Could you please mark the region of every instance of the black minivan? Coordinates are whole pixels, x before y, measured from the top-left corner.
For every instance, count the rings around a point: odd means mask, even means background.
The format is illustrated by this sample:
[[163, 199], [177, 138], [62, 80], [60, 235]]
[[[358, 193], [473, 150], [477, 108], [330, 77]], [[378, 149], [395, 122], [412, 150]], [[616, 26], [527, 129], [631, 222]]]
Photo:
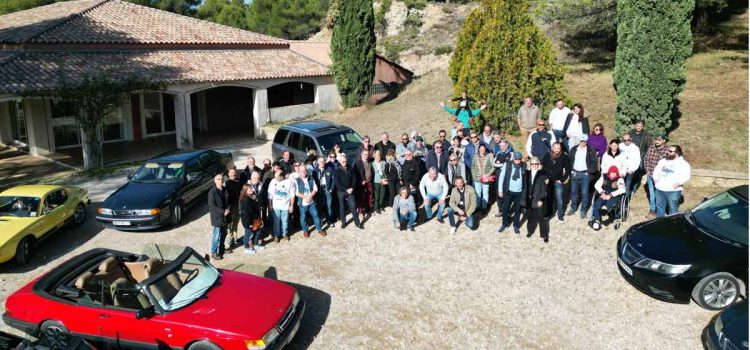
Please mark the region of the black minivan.
[[196, 203], [206, 201], [205, 195], [212, 184], [213, 177], [217, 174], [225, 174], [228, 169], [235, 165], [230, 151], [194, 150], [195, 151], [179, 152], [154, 158], [147, 161], [129, 177], [129, 182], [115, 191], [100, 205], [96, 218], [103, 226], [120, 230], [147, 230], [170, 224], [179, 226], [185, 209]]
[[644, 293], [660, 300], [687, 304], [691, 299], [704, 308], [712, 310], [723, 309], [735, 303], [746, 290], [748, 279], [748, 185], [736, 187], [705, 200], [694, 209], [634, 225], [617, 242], [617, 261], [619, 270], [625, 279]]

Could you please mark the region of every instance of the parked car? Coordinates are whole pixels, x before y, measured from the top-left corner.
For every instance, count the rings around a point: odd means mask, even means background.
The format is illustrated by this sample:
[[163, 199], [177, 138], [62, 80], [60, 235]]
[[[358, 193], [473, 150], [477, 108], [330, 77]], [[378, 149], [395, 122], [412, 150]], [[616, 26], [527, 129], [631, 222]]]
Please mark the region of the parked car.
[[143, 347], [197, 350], [216, 349], [258, 349], [281, 348], [290, 342], [298, 330], [306, 305], [293, 287], [278, 281], [234, 271], [218, 269], [190, 248], [152, 245], [141, 254], [134, 254], [102, 248], [90, 250], [63, 263], [10, 295], [5, 304], [4, 322], [33, 336], [53, 330], [111, 344], [116, 347]]
[[196, 150], [186, 152], [179, 152], [154, 158], [145, 162], [137, 171], [129, 177], [129, 182], [116, 190], [99, 207], [96, 219], [106, 227], [122, 230], [144, 230], [156, 228], [167, 224], [179, 225], [186, 209], [197, 203], [205, 202], [208, 189], [212, 186], [214, 175], [225, 172], [235, 165], [230, 151]]
[[19, 264], [25, 264], [29, 261], [32, 251], [41, 241], [52, 233], [64, 227], [68, 224], [81, 225], [86, 219], [86, 207], [90, 202], [87, 190], [75, 187], [66, 187], [51, 185], [25, 185], [11, 188], [0, 193], [0, 263], [14, 259]]
[[356, 159], [358, 149], [362, 142], [362, 138], [351, 128], [326, 121], [316, 120], [311, 120], [307, 121], [295, 122], [283, 126], [276, 132], [272, 146], [272, 154], [275, 160], [280, 158], [284, 150], [289, 150], [296, 161], [304, 161], [307, 157], [308, 150], [314, 149], [318, 155], [327, 155], [335, 144], [339, 144], [343, 152], [346, 153], [350, 164]]
[[715, 316], [704, 329], [702, 336], [704, 347], [709, 350], [735, 350], [748, 349], [748, 300], [743, 300], [742, 302], [734, 304]]
[[737, 301], [748, 282], [748, 185], [733, 188], [704, 201], [693, 209], [677, 214], [634, 225], [617, 242], [617, 263], [622, 276], [634, 286], [646, 294], [663, 301], [687, 303], [692, 299], [701, 307], [712, 310], [724, 309]]

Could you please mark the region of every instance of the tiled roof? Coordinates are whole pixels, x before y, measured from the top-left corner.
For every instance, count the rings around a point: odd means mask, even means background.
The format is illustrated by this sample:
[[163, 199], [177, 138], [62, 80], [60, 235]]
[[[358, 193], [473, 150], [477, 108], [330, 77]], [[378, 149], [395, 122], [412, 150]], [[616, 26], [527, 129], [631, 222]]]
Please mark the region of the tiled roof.
[[136, 50], [114, 51], [73, 51], [67, 52], [33, 51], [24, 52], [15, 57], [0, 62], [0, 93], [20, 93], [32, 91], [48, 91], [58, 86], [61, 69], [68, 81], [74, 81], [86, 75], [93, 76], [104, 74], [111, 76], [123, 76], [138, 75], [155, 81], [169, 84], [203, 82], [213, 82], [319, 76], [330, 75], [326, 67], [288, 49], [266, 49], [262, 50]]
[[151, 8], [134, 4], [120, 0], [74, 0], [40, 7], [7, 15], [0, 16], [0, 42], [13, 43], [28, 42], [46, 44], [238, 44], [286, 44], [285, 40]]

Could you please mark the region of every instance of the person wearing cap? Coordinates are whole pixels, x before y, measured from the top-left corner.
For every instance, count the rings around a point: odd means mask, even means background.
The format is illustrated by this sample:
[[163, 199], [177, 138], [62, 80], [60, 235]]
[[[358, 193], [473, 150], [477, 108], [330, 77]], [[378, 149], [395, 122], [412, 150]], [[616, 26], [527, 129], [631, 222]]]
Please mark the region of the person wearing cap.
[[656, 218], [656, 195], [653, 178], [654, 170], [659, 161], [666, 156], [668, 147], [666, 146], [667, 136], [663, 133], [659, 133], [654, 136], [653, 143], [646, 152], [644, 160], [644, 167], [647, 177], [647, 183], [649, 203], [649, 212], [646, 216], [646, 219], [651, 219]]
[[595, 189], [599, 194], [595, 201], [592, 210], [591, 219], [588, 225], [598, 231], [601, 227], [601, 217], [600, 210], [604, 210], [606, 211], [614, 207], [620, 198], [620, 196], [626, 193], [626, 187], [624, 179], [620, 175], [620, 170], [615, 166], [611, 166], [606, 173], [603, 173], [596, 182], [594, 186]]
[[658, 162], [654, 170], [653, 179], [656, 192], [656, 213], [657, 217], [675, 214], [679, 211], [679, 201], [682, 195], [684, 184], [691, 178], [691, 167], [683, 157], [682, 151], [680, 145], [670, 145], [667, 150], [666, 156]]
[[571, 166], [568, 155], [563, 150], [563, 146], [561, 142], [556, 142], [552, 145], [552, 149], [542, 158], [542, 165], [547, 173], [549, 179], [547, 200], [548, 199], [547, 207], [550, 215], [554, 213], [555, 204], [557, 209], [557, 217], [559, 222], [564, 222], [564, 189], [570, 175], [571, 170]]
[[587, 145], [588, 137], [587, 133], [580, 135], [578, 146], [572, 148], [569, 153], [569, 160], [571, 164], [571, 191], [570, 208], [566, 215], [572, 215], [577, 211], [579, 202], [581, 206], [581, 219], [585, 219], [590, 202], [589, 191], [590, 179], [598, 172], [598, 161], [595, 150]]
[[529, 156], [534, 156], [541, 159], [550, 150], [551, 146], [557, 140], [551, 131], [547, 130], [545, 122], [541, 119], [536, 122], [536, 130], [528, 136], [526, 143], [526, 151]]
[[498, 200], [502, 202], [502, 224], [498, 230], [501, 233], [510, 226], [510, 221], [511, 213], [513, 216], [513, 229], [516, 234], [520, 234], [520, 227], [521, 201], [523, 197], [523, 193], [526, 167], [522, 160], [522, 153], [516, 152], [512, 161], [504, 163], [500, 169], [500, 173], [498, 177]]

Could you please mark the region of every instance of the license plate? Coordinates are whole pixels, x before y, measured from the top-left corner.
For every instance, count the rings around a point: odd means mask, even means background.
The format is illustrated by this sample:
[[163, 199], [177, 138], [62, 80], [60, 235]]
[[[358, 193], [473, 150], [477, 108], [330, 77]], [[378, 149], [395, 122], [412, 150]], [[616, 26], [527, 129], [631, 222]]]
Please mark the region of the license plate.
[[617, 259], [618, 263], [626, 273], [632, 276], [633, 274], [633, 273], [632, 269], [628, 266], [619, 258]]
[[112, 222], [114, 226], [130, 226], [131, 224], [131, 222], [129, 221], [114, 221]]

